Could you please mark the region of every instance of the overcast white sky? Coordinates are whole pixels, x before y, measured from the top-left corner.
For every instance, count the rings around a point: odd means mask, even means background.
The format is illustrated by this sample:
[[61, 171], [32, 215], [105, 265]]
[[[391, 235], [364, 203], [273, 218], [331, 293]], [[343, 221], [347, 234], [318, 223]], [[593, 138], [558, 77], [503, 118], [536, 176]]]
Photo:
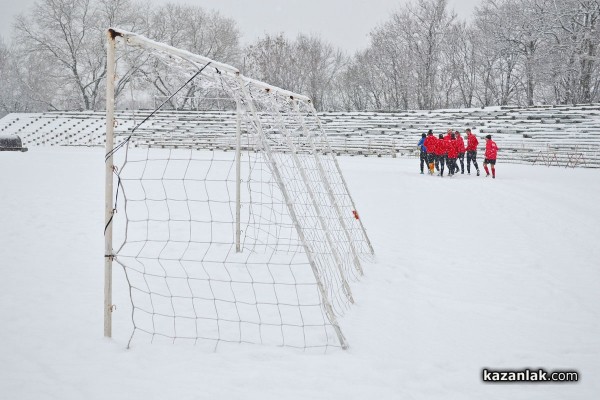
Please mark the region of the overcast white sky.
[[[153, 3], [169, 2], [196, 4], [208, 9], [214, 9], [237, 21], [242, 35], [242, 42], [247, 43], [266, 33], [284, 32], [293, 38], [299, 32], [317, 34], [334, 45], [350, 52], [364, 48], [368, 45], [368, 33], [376, 26], [387, 19], [391, 12], [410, 0], [162, 0], [154, 0]], [[6, 40], [10, 37], [13, 18], [16, 14], [26, 12], [37, 0], [0, 0], [0, 33]], [[454, 9], [461, 19], [469, 19], [475, 6], [481, 0], [449, 0], [450, 8]]]

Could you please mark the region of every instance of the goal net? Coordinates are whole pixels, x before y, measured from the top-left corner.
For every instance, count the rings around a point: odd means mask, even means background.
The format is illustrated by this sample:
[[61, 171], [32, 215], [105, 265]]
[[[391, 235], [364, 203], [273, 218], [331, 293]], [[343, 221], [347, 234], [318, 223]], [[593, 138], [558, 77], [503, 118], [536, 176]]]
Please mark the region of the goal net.
[[[123, 267], [131, 297], [133, 330], [131, 339], [146, 337], [152, 341], [207, 343], [259, 343], [306, 348], [348, 347], [338, 320], [353, 301], [351, 285], [362, 273], [361, 261], [374, 253], [343, 176], [310, 99], [242, 76], [236, 68], [128, 32], [110, 29], [109, 39], [107, 103], [106, 258], [105, 334], [110, 334], [112, 262]], [[175, 109], [189, 99], [219, 112], [170, 112], [153, 109], [146, 111], [122, 111], [151, 96], [154, 89]], [[132, 93], [128, 101], [123, 95], [115, 105], [115, 89]]]

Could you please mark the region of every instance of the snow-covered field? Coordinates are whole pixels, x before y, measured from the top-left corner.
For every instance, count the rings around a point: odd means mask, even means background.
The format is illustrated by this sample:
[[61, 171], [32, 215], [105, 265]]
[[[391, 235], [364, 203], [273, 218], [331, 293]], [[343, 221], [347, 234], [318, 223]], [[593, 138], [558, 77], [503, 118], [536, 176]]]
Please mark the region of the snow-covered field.
[[[498, 164], [498, 179], [461, 175], [451, 179], [418, 174], [418, 160], [343, 157], [339, 159], [377, 253], [377, 263], [365, 266], [365, 277], [353, 287], [356, 304], [340, 322], [351, 348], [322, 354], [307, 354], [294, 349], [252, 345], [228, 345], [209, 353], [202, 347], [135, 343], [126, 350], [131, 328], [127, 291], [121, 271], [115, 267], [114, 339], [108, 340], [102, 337], [103, 277], [103, 149], [34, 148], [27, 153], [0, 153], [0, 354], [0, 399], [301, 399], [592, 399], [600, 393], [600, 211], [600, 171]], [[578, 383], [546, 384], [485, 384], [480, 380], [483, 367], [499, 369], [576, 369], [581, 377]]]

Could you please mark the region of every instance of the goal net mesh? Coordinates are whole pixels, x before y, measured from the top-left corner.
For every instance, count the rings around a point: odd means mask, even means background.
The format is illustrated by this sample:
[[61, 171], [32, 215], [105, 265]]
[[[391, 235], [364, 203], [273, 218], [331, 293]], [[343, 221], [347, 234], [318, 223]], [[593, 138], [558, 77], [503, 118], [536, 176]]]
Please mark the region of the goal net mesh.
[[[353, 301], [350, 285], [362, 274], [361, 259], [373, 253], [336, 160], [310, 101], [233, 73], [208, 61], [204, 63], [133, 34], [126, 34], [117, 41], [117, 75], [128, 78], [129, 106], [135, 105], [137, 95], [159, 87], [172, 98], [170, 104], [183, 104], [187, 98], [218, 99], [219, 111], [206, 120], [198, 120], [198, 113], [132, 112], [131, 119], [119, 121], [116, 131], [117, 145], [113, 151], [116, 192], [113, 248], [114, 260], [123, 268], [130, 289], [133, 327], [132, 339], [146, 337], [152, 341], [207, 343], [231, 342], [272, 344], [304, 348], [346, 347], [346, 342], [337, 320]], [[231, 134], [223, 126], [239, 126], [239, 138]], [[173, 95], [182, 88], [183, 96]], [[236, 149], [239, 145], [239, 164]]]

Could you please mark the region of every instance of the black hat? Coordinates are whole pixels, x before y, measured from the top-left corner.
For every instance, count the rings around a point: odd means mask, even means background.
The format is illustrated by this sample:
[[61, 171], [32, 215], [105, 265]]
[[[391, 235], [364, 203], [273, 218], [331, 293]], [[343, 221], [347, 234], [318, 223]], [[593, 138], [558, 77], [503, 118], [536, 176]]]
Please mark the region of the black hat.
[[456, 139], [456, 137], [455, 133], [452, 133], [451, 135], [451, 139]]
[[430, 128], [428, 131], [428, 135], [432, 135], [433, 133], [433, 132]]
[[425, 132], [424, 134], [423, 132], [422, 137], [425, 138], [426, 136]]
[[488, 135], [485, 136], [486, 139], [490, 139], [491, 141], [492, 136], [488, 134]]
[[443, 134], [439, 134], [439, 139], [443, 139], [444, 138]]

